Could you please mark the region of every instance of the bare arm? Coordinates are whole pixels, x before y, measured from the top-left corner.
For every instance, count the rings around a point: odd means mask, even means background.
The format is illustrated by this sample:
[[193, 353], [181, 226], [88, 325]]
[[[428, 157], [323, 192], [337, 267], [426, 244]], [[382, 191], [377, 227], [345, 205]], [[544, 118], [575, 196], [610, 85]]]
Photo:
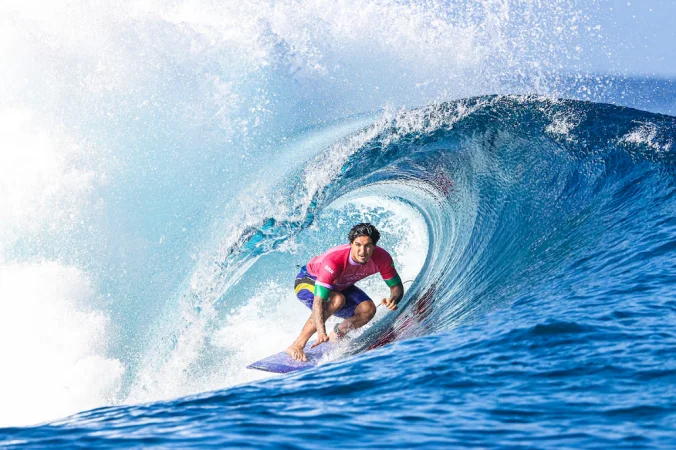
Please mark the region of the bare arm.
[[390, 287], [390, 299], [383, 299], [382, 303], [390, 310], [396, 310], [399, 302], [402, 298], [404, 293], [404, 288], [402, 282]]
[[325, 300], [321, 297], [315, 295], [313, 302], [312, 312], [312, 316], [317, 332], [318, 336], [322, 334], [326, 335], [325, 325], [324, 318], [324, 306]]

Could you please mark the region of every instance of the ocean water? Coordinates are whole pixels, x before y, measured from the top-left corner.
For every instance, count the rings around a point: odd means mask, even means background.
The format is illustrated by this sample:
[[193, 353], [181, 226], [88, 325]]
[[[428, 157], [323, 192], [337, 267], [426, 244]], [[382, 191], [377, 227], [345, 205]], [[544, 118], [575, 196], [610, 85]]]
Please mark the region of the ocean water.
[[[190, 2], [117, 2], [108, 6], [86, 2], [10, 2], [0, 9], [0, 82], [0, 362], [0, 447], [505, 448], [675, 448], [676, 437], [676, 81], [594, 73], [588, 67], [605, 43], [603, 33], [578, 2], [326, 2]], [[244, 369], [247, 364], [287, 347], [309, 314], [291, 290], [297, 267], [328, 247], [343, 243], [352, 224], [374, 222], [407, 287], [398, 312], [379, 310], [374, 321], [316, 369], [280, 376]], [[359, 285], [375, 299], [388, 295], [386, 284], [374, 277]]]

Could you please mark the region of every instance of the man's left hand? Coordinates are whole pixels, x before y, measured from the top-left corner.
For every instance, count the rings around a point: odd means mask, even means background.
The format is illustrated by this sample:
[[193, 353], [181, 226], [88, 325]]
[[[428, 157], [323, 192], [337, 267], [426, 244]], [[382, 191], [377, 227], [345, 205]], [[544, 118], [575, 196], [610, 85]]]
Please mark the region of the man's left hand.
[[389, 310], [393, 311], [397, 309], [398, 308], [397, 303], [393, 299], [387, 298], [389, 299], [383, 299], [381, 303], [385, 305]]

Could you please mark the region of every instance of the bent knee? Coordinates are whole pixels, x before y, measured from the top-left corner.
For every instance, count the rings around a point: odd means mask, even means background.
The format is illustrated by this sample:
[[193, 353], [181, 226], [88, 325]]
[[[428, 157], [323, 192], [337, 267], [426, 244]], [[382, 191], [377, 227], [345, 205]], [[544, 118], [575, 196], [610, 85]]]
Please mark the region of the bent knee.
[[346, 299], [344, 295], [338, 292], [335, 292], [331, 297], [331, 306], [336, 310], [341, 308], [345, 305]]
[[361, 310], [360, 312], [365, 315], [369, 317], [369, 321], [375, 314], [377, 309], [373, 301], [365, 301], [359, 304], [359, 306]]

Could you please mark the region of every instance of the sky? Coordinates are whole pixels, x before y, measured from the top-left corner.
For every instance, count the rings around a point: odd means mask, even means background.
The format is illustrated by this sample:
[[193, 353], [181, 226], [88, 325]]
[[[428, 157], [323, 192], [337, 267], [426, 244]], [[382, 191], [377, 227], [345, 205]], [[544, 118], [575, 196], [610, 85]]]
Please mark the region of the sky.
[[599, 0], [593, 4], [587, 2], [580, 7], [594, 20], [598, 20], [605, 43], [605, 48], [596, 48], [592, 67], [594, 71], [599, 73], [616, 72], [632, 75], [647, 75], [661, 77], [676, 78], [676, 0]]

